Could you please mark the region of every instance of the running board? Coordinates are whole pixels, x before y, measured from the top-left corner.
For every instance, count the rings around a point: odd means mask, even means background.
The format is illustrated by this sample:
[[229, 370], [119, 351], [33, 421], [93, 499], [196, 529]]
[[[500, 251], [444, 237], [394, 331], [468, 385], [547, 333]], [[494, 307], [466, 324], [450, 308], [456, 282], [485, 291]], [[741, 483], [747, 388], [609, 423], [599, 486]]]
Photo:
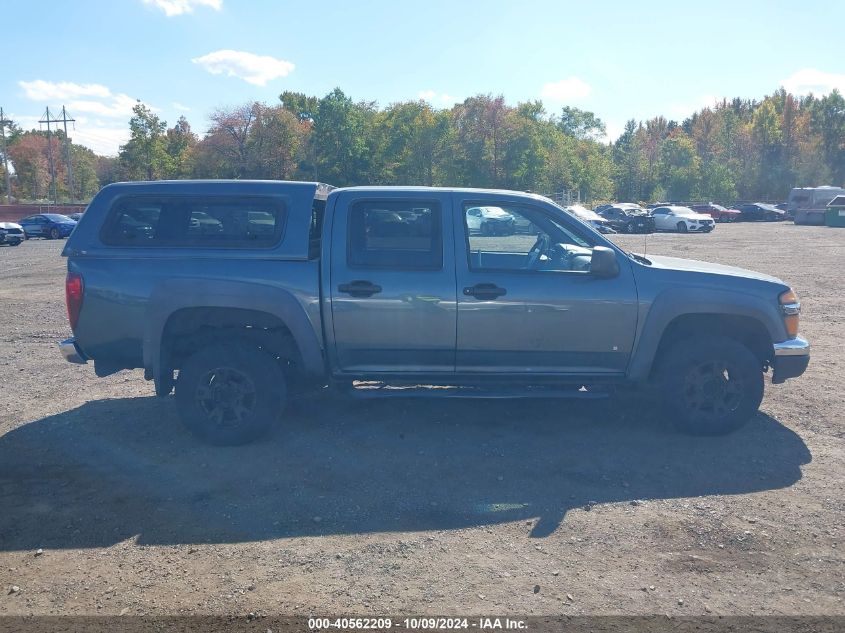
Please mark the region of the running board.
[[352, 387], [344, 390], [345, 394], [358, 399], [397, 398], [449, 398], [472, 399], [510, 399], [533, 398], [576, 399], [595, 400], [609, 398], [609, 391], [591, 391], [584, 388], [578, 389], [565, 389], [546, 387], [526, 387], [521, 389], [507, 388], [499, 389], [459, 386], [407, 386], [385, 385], [378, 384]]

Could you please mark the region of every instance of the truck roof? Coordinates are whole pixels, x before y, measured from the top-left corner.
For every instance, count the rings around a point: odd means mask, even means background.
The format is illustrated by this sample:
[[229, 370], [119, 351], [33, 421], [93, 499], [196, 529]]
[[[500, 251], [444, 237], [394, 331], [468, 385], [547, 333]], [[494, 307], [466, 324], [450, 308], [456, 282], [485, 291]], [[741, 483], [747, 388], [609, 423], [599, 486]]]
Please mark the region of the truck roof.
[[444, 193], [472, 193], [476, 194], [526, 197], [538, 200], [549, 201], [549, 198], [532, 192], [521, 192], [512, 190], [488, 188], [445, 187], [421, 186], [353, 186], [334, 189], [335, 192], [354, 191], [404, 192], [411, 192], [428, 191]]
[[132, 181], [111, 183], [102, 189], [119, 188], [141, 188], [148, 192], [157, 192], [166, 193], [171, 192], [175, 189], [198, 193], [207, 192], [211, 189], [220, 188], [249, 190], [260, 189], [272, 189], [282, 186], [287, 190], [305, 189], [314, 190], [314, 198], [325, 200], [330, 192], [336, 188], [329, 184], [313, 181], [252, 180], [224, 179], [191, 179], [187, 180]]

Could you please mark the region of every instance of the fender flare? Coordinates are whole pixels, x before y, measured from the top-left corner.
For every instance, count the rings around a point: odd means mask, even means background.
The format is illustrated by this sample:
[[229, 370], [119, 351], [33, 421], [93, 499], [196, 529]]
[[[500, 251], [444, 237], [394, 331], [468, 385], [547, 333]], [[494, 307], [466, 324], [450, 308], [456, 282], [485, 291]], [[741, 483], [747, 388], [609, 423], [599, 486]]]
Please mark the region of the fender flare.
[[672, 321], [681, 316], [706, 314], [747, 317], [756, 320], [763, 326], [772, 342], [786, 340], [787, 336], [782, 318], [774, 301], [769, 305], [753, 295], [730, 290], [694, 287], [679, 287], [662, 291], [649, 307], [641, 328], [637, 335], [634, 348], [634, 353], [629, 364], [628, 375], [630, 380], [639, 382], [647, 380], [664, 333]]
[[279, 319], [290, 331], [300, 351], [305, 372], [311, 375], [321, 375], [326, 373], [322, 345], [301, 301], [292, 293], [284, 289], [256, 283], [203, 278], [180, 278], [165, 281], [156, 287], [149, 299], [143, 338], [143, 359], [145, 369], [151, 370], [156, 384], [160, 384], [162, 372], [162, 338], [167, 321], [177, 310], [197, 308], [232, 308], [253, 310], [269, 314]]

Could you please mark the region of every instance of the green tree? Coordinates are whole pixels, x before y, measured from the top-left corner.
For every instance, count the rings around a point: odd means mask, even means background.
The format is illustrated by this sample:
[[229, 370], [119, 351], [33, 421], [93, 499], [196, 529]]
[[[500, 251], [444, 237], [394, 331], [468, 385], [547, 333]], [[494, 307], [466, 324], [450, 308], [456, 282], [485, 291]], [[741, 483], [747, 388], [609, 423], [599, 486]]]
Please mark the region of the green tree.
[[341, 186], [366, 183], [368, 174], [373, 171], [370, 159], [372, 149], [368, 144], [370, 128], [369, 123], [375, 111], [373, 104], [355, 104], [338, 87], [319, 101], [313, 129], [313, 140], [316, 151], [316, 168], [317, 176], [320, 180]]
[[167, 151], [167, 140], [165, 134], [166, 122], [162, 120], [139, 100], [133, 108], [133, 116], [130, 120], [130, 140], [120, 148], [119, 155], [122, 170], [126, 178], [133, 180], [145, 179], [152, 180], [168, 177], [172, 170], [172, 160]]
[[580, 140], [597, 140], [605, 136], [606, 132], [606, 127], [603, 121], [597, 117], [594, 113], [565, 105], [562, 109], [558, 124], [559, 128], [566, 134]]
[[184, 178], [189, 176], [192, 169], [191, 160], [193, 151], [198, 141], [196, 134], [192, 132], [190, 124], [185, 117], [181, 116], [172, 128], [166, 129], [165, 148], [169, 160], [170, 172], [166, 177], [175, 178]]
[[691, 200], [698, 194], [700, 179], [700, 159], [696, 153], [694, 141], [681, 129], [677, 127], [661, 145], [660, 154], [660, 161], [661, 183], [665, 188], [668, 197], [672, 200]]

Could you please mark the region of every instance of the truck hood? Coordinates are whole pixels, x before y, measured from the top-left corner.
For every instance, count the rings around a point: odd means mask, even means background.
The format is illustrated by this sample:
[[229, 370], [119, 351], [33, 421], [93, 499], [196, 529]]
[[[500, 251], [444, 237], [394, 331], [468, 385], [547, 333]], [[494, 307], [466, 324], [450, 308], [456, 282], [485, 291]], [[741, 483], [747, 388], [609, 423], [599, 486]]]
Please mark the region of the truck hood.
[[786, 286], [783, 281], [775, 277], [754, 271], [736, 267], [700, 261], [664, 256], [647, 255], [646, 258], [652, 262], [652, 267], [673, 270], [739, 277], [774, 283]]

